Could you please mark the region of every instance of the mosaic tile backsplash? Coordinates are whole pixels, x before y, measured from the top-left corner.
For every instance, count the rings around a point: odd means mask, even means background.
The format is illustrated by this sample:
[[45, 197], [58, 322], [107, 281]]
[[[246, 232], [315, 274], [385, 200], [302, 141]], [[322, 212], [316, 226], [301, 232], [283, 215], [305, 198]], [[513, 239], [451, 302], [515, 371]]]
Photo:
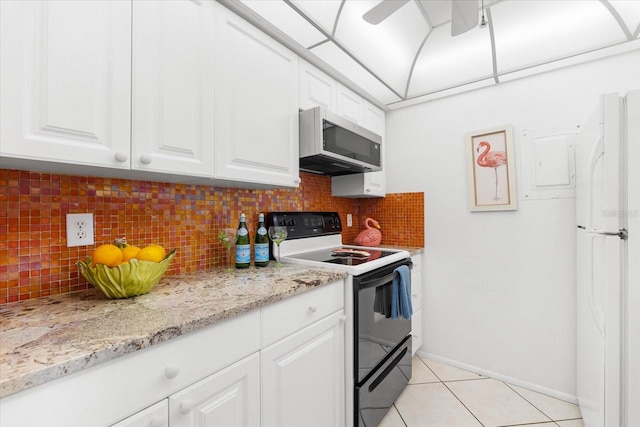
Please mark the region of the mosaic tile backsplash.
[[[217, 239], [217, 230], [226, 226], [237, 226], [240, 213], [245, 213], [252, 238], [256, 228], [258, 212], [281, 211], [338, 211], [343, 221], [343, 242], [352, 242], [363, 227], [366, 217], [373, 217], [381, 224], [383, 236], [382, 244], [422, 247], [424, 243], [424, 193], [407, 193], [391, 194], [383, 199], [352, 199], [331, 197], [331, 178], [302, 172], [302, 183], [298, 189], [250, 190], [210, 186], [78, 176], [0, 169], [0, 304], [85, 289], [92, 286], [79, 274], [76, 261], [87, 257], [98, 244], [111, 243], [116, 237], [126, 237], [129, 243], [141, 246], [153, 243], [178, 250], [167, 275], [218, 267], [224, 265], [225, 251]], [[94, 213], [95, 245], [67, 248], [66, 243], [66, 213]], [[354, 227], [346, 228], [346, 213], [353, 214]]]

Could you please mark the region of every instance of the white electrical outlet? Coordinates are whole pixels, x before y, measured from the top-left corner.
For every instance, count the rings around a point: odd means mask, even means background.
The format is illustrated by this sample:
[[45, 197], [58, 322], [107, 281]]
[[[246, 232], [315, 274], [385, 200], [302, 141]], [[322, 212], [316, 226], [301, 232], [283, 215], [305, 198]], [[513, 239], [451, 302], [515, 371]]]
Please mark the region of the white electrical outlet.
[[90, 245], [94, 244], [93, 214], [89, 213], [84, 214], [66, 214], [67, 236], [67, 247], [73, 247]]
[[353, 223], [352, 220], [352, 214], [347, 214], [347, 227], [352, 227]]

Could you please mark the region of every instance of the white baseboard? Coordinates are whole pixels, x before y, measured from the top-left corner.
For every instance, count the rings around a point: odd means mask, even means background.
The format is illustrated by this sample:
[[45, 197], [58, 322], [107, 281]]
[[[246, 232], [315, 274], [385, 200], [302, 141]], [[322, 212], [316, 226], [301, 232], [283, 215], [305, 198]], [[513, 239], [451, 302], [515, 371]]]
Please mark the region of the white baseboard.
[[532, 383], [497, 373], [474, 366], [456, 361], [422, 351], [417, 351], [417, 355], [458, 368], [472, 372], [490, 378], [521, 387], [563, 400], [574, 404], [578, 404], [577, 397], [566, 393], [551, 389]]

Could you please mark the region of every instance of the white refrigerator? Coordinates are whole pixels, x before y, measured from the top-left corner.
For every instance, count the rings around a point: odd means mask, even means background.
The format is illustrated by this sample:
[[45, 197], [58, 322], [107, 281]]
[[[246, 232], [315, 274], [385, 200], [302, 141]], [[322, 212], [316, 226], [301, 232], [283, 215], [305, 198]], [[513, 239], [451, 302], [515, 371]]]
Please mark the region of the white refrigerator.
[[601, 96], [597, 108], [584, 125], [578, 137], [576, 147], [577, 181], [576, 208], [578, 229], [577, 234], [577, 396], [586, 427], [640, 427], [640, 90], [635, 90], [622, 97], [615, 93]]

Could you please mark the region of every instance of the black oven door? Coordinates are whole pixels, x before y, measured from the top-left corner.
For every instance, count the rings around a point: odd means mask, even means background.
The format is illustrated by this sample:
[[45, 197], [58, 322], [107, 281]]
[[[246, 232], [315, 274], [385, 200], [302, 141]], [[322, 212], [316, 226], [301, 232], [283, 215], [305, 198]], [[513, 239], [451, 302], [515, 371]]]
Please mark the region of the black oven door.
[[411, 333], [411, 320], [401, 317], [394, 319], [389, 317], [388, 308], [385, 308], [383, 300], [389, 298], [389, 290], [392, 282], [397, 275], [395, 269], [401, 265], [413, 266], [410, 259], [400, 261], [353, 278], [354, 302], [354, 342], [354, 367], [355, 383], [358, 384], [365, 380], [368, 375], [387, 358], [393, 350]]
[[383, 362], [363, 383], [356, 386], [355, 391], [356, 418], [354, 426], [359, 427], [376, 427], [392, 406], [395, 401], [404, 389], [412, 375], [412, 339], [409, 335], [390, 353], [390, 357]]

